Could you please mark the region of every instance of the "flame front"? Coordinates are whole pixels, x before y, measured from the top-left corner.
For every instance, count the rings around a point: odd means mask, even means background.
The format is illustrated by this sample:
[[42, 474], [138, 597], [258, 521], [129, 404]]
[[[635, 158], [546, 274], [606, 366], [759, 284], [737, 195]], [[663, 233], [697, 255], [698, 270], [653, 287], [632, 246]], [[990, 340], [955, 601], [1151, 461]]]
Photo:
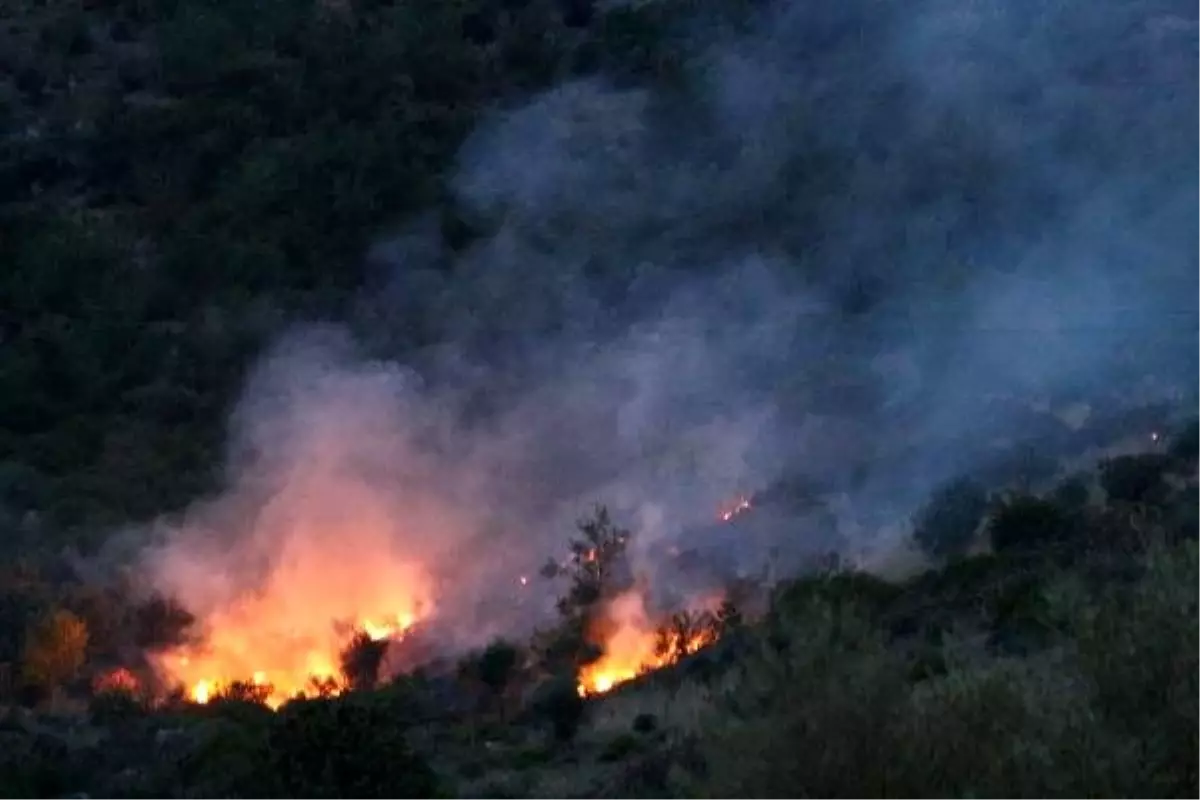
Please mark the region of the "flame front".
[[681, 655], [691, 654], [712, 643], [717, 638], [714, 631], [698, 632], [690, 636], [687, 641], [680, 641], [679, 634], [669, 631], [665, 653], [660, 647], [659, 633], [646, 611], [642, 592], [635, 589], [619, 596], [612, 601], [602, 622], [593, 633], [603, 648], [603, 657], [580, 670], [577, 689], [581, 696], [601, 694], [640, 675], [669, 665]]
[[172, 685], [182, 684], [194, 702], [206, 703], [235, 681], [257, 686], [269, 706], [275, 707], [295, 696], [340, 686], [340, 657], [347, 644], [360, 631], [376, 641], [400, 638], [432, 610], [432, 581], [425, 570], [389, 550], [382, 534], [377, 537], [378, 549], [365, 559], [347, 558], [334, 537], [309, 534], [294, 537], [276, 559], [261, 585], [225, 594], [202, 616], [202, 642], [164, 653], [154, 661], [159, 673]]
[[183, 685], [192, 701], [203, 704], [237, 681], [261, 689], [267, 705], [274, 708], [293, 697], [312, 693], [319, 684], [341, 686], [339, 663], [340, 654], [354, 633], [361, 631], [375, 641], [401, 638], [416, 621], [415, 611], [405, 611], [389, 617], [383, 616], [340, 625], [330, 619], [323, 635], [320, 626], [302, 626], [289, 631], [285, 622], [250, 624], [255, 615], [251, 612], [212, 621], [210, 635], [201, 647], [177, 650], [163, 655], [158, 660], [158, 667], [172, 682]]

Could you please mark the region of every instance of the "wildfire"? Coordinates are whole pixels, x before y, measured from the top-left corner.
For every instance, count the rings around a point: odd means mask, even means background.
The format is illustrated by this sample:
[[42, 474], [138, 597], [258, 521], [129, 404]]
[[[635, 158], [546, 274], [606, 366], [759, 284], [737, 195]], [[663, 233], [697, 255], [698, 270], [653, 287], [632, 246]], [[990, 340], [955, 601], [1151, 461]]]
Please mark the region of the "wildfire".
[[203, 641], [158, 655], [154, 665], [168, 684], [182, 685], [193, 702], [205, 703], [239, 683], [272, 708], [298, 695], [339, 690], [341, 683], [340, 655], [356, 634], [364, 633], [375, 642], [401, 638], [430, 611], [432, 584], [424, 570], [381, 554], [372, 561], [356, 563], [346, 559], [321, 559], [306, 552], [304, 559], [283, 559], [262, 586], [229, 599], [204, 615]]
[[390, 619], [381, 619], [375, 620], [365, 619], [360, 622], [358, 627], [373, 641], [381, 641], [400, 638], [412, 627], [416, 620], [414, 614], [407, 613]]
[[636, 588], [616, 598], [609, 606], [603, 623], [593, 632], [603, 647], [604, 655], [597, 661], [583, 668], [578, 679], [578, 691], [581, 697], [605, 693], [618, 685], [653, 670], [668, 666], [682, 656], [694, 653], [715, 641], [716, 634], [714, 630], [697, 631], [684, 635], [677, 631], [660, 632], [646, 612], [644, 597]]
[[418, 619], [412, 611], [391, 616], [362, 620], [351, 626], [330, 624], [327, 636], [271, 636], [270, 632], [232, 625], [224, 627], [218, 625], [202, 649], [177, 651], [160, 657], [158, 665], [167, 676], [185, 687], [188, 696], [194, 703], [205, 704], [237, 683], [250, 686], [270, 708], [276, 708], [288, 699], [317, 692], [323, 687], [336, 692], [342, 689], [339, 665], [340, 654], [355, 632], [362, 632], [374, 641], [401, 639]]
[[93, 689], [96, 693], [111, 692], [117, 692], [136, 693], [141, 687], [140, 682], [133, 672], [123, 667], [119, 667], [99, 676], [93, 683]]
[[752, 506], [750, 499], [743, 495], [739, 495], [735, 500], [725, 503], [718, 511], [718, 517], [721, 521], [728, 522], [740, 514], [750, 509]]

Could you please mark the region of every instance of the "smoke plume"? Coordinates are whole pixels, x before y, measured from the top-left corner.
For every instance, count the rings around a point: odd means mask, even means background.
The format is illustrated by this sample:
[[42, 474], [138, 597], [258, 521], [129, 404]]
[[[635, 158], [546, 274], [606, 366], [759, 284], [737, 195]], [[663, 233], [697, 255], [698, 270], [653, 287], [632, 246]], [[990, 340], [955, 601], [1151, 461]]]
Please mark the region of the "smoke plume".
[[334, 620], [433, 619], [453, 648], [526, 629], [550, 610], [550, 591], [531, 579], [547, 556], [561, 557], [573, 520], [601, 502], [632, 529], [639, 569], [669, 577], [664, 553], [713, 523], [721, 502], [801, 476], [828, 500], [817, 512], [791, 512], [714, 540], [734, 562], [797, 557], [832, 546], [858, 550], [876, 545], [944, 479], [988, 464], [997, 445], [1063, 427], [1052, 412], [1074, 404], [1131, 404], [1196, 394], [1196, 8], [1175, 2], [957, 2], [795, 1], [765, 6], [738, 30], [683, 19], [674, 46], [682, 74], [629, 89], [597, 77], [572, 81], [483, 120], [464, 146], [453, 182], [457, 210], [479, 233], [472, 244], [454, 251], [428, 219], [379, 244], [368, 257], [368, 286], [347, 326], [296, 330], [263, 356], [232, 419], [226, 492], [196, 505], [146, 556], [159, 588], [179, 597], [213, 628], [247, 629], [245, 668], [266, 670], [265, 642], [303, 640], [321, 652]]

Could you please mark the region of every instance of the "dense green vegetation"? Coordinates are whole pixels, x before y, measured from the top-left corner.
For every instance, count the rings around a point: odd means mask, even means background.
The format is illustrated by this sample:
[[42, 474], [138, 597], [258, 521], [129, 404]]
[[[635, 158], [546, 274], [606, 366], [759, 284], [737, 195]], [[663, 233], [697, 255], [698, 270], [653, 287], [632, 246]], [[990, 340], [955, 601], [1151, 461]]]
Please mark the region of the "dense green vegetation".
[[[209, 486], [219, 461], [223, 421], [246, 365], [267, 338], [292, 320], [343, 314], [361, 279], [367, 245], [416, 212], [435, 209], [447, 242], [462, 244], [472, 233], [447, 196], [445, 181], [454, 154], [480, 115], [571, 75], [603, 72], [614, 77], [661, 73], [667, 50], [649, 51], [670, 4], [597, 13], [587, 0], [442, 2], [438, 0], [244, 3], [201, 0], [83, 4], [65, 1], [9, 3], [0, 15], [0, 111], [5, 134], [0, 146], [0, 316], [0, 502], [8, 545], [86, 522], [87, 532], [180, 507]], [[416, 322], [405, 332], [414, 346], [426, 336]]]

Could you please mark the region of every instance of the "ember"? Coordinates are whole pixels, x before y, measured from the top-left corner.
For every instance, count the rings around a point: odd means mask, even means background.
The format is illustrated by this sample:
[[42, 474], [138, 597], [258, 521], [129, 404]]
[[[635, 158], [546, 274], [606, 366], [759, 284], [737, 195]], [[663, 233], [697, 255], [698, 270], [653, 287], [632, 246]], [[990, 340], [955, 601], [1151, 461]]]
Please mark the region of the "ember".
[[718, 512], [718, 518], [722, 521], [728, 522], [752, 507], [750, 499], [744, 495], [740, 495], [734, 500], [722, 506]]

